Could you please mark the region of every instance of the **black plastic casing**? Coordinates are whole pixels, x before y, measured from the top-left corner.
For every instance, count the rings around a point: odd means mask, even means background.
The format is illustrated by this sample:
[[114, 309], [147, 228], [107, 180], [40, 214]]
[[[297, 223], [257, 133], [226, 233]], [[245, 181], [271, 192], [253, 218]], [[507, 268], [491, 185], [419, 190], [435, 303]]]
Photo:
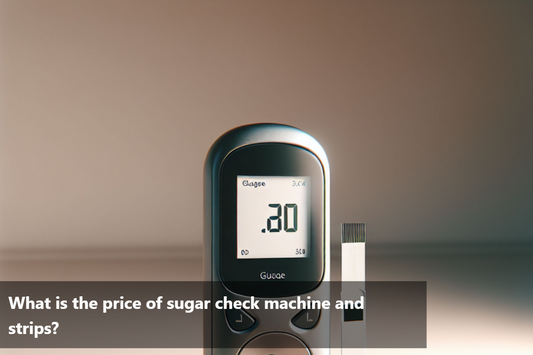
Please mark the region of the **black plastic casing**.
[[[319, 286], [329, 279], [330, 268], [329, 231], [329, 164], [324, 150], [316, 140], [305, 132], [290, 126], [266, 123], [241, 126], [227, 132], [214, 142], [206, 158], [204, 169], [204, 280], [212, 282], [207, 284], [204, 297], [214, 300], [224, 297], [246, 300], [249, 296], [292, 299], [297, 296], [311, 295], [317, 298], [327, 297], [329, 291]], [[264, 176], [311, 176], [311, 219], [310, 254], [304, 258], [238, 259], [236, 242], [237, 210], [237, 175]], [[294, 335], [305, 344], [319, 344], [319, 348], [309, 350], [314, 354], [329, 354], [329, 314], [323, 311], [318, 325], [312, 329], [299, 329], [289, 322], [298, 311], [288, 311], [286, 317], [272, 314], [265, 310], [248, 312], [257, 320], [255, 327], [243, 332], [234, 332], [226, 322], [224, 311], [213, 308], [204, 315], [204, 354], [239, 354], [243, 346], [258, 335], [271, 332], [280, 332]], [[287, 277], [283, 280], [261, 280], [259, 276], [262, 271], [271, 272], [283, 272]]]

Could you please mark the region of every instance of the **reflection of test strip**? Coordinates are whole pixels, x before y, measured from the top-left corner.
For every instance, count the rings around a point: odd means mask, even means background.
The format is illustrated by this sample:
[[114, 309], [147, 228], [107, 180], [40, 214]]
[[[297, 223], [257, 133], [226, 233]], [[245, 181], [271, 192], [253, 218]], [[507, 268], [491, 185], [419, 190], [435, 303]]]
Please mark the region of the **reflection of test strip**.
[[366, 223], [343, 223], [341, 232], [342, 242], [342, 291], [341, 298], [344, 300], [353, 300], [354, 302], [362, 299], [364, 308], [361, 310], [353, 309], [345, 309], [343, 313], [342, 334], [341, 342], [343, 355], [366, 354], [366, 298], [364, 282], [365, 282], [365, 257], [366, 227]]

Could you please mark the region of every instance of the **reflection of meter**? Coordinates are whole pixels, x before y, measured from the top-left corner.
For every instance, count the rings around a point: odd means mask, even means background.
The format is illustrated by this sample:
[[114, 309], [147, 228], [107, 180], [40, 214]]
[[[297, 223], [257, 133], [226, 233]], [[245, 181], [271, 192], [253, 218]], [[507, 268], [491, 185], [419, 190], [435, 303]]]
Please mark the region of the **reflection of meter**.
[[[236, 128], [222, 135], [212, 146], [205, 161], [204, 222], [204, 266], [205, 279], [213, 282], [207, 291], [213, 300], [225, 297], [244, 301], [252, 298], [275, 298], [279, 300], [306, 296], [324, 298], [329, 295], [322, 285], [322, 281], [329, 281], [329, 166], [325, 152], [316, 140], [302, 131], [292, 127], [278, 124], [255, 124]], [[219, 310], [214, 307], [204, 316], [205, 353], [236, 354], [256, 353], [257, 348], [277, 355], [286, 344], [292, 354], [329, 353], [329, 315], [324, 310], [287, 310], [283, 315], [266, 310]]]

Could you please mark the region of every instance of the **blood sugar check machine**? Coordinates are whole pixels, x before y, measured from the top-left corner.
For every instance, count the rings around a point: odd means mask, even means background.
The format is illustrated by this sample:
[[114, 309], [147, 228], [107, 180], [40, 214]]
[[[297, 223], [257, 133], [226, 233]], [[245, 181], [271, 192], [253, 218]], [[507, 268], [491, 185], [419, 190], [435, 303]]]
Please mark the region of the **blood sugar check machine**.
[[[329, 292], [324, 284], [329, 280], [330, 253], [329, 248], [329, 164], [324, 150], [314, 138], [299, 129], [285, 125], [268, 123], [242, 126], [227, 132], [214, 142], [207, 155], [204, 170], [204, 276], [207, 283], [204, 296], [213, 300], [240, 300], [244, 304], [253, 299], [289, 300], [311, 298], [328, 298]], [[286, 310], [282, 312], [264, 309], [222, 308], [211, 307], [204, 315], [204, 354], [329, 354], [329, 315], [326, 310], [308, 309]]]

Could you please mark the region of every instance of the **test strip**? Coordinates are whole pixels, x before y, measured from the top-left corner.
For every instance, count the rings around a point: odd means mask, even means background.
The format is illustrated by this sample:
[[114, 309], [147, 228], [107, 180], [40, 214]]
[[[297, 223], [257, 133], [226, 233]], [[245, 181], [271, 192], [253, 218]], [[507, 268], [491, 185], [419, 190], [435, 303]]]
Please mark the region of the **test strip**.
[[[343, 355], [359, 355], [366, 354], [366, 295], [364, 283], [365, 281], [365, 259], [366, 227], [366, 223], [344, 223], [341, 225], [342, 257], [342, 290], [341, 297], [345, 303], [345, 308], [343, 312], [341, 342]], [[353, 301], [355, 306], [356, 301], [362, 301], [362, 309], [347, 307], [346, 301]]]

